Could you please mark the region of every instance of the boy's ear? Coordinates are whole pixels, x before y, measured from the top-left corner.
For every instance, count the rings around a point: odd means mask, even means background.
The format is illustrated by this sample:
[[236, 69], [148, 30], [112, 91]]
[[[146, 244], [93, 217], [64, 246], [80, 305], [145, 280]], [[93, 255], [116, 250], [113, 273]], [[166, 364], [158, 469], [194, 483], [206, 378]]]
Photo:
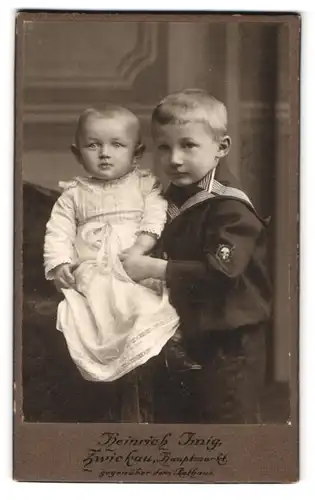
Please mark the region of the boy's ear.
[[71, 151], [79, 163], [81, 163], [81, 156], [79, 148], [75, 145], [77, 144], [72, 144], [70, 148], [71, 150]]
[[225, 157], [229, 152], [231, 148], [232, 143], [231, 138], [227, 135], [220, 139], [220, 141], [218, 149], [218, 157], [221, 158]]
[[135, 149], [134, 156], [137, 159], [141, 158], [145, 150], [145, 146], [142, 144], [138, 144]]

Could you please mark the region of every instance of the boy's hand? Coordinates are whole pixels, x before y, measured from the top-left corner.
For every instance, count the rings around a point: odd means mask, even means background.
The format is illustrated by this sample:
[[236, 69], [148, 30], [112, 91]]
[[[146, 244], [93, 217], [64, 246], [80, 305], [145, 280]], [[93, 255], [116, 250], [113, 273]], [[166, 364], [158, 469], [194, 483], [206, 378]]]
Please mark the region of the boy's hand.
[[125, 259], [128, 256], [139, 256], [148, 254], [150, 251], [155, 245], [157, 240], [156, 236], [151, 234], [145, 233], [141, 233], [137, 236], [136, 240], [132, 246], [124, 250], [123, 249], [122, 256], [123, 254]]
[[131, 256], [123, 253], [119, 256], [125, 271], [131, 279], [137, 282], [150, 278], [152, 278], [164, 280], [167, 262], [160, 259], [157, 259], [146, 256], [136, 255]]
[[71, 271], [71, 265], [69, 264], [62, 264], [58, 266], [57, 266], [54, 271], [54, 282], [56, 287], [59, 291], [63, 288], [72, 288], [75, 284], [75, 279]]
[[132, 256], [141, 256], [145, 254], [145, 250], [140, 246], [136, 244], [135, 244], [130, 247], [122, 251], [121, 256], [124, 256], [124, 259], [128, 257], [127, 256], [131, 257]]

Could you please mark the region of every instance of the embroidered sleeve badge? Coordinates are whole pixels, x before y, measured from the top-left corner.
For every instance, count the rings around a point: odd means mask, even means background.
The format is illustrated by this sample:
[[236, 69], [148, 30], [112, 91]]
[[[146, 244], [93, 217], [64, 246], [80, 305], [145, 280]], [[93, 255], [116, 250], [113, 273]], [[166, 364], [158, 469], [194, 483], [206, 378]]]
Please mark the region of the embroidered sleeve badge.
[[225, 244], [220, 244], [217, 249], [216, 254], [216, 258], [221, 261], [225, 263], [229, 262], [231, 259], [233, 251], [233, 247], [230, 246]]

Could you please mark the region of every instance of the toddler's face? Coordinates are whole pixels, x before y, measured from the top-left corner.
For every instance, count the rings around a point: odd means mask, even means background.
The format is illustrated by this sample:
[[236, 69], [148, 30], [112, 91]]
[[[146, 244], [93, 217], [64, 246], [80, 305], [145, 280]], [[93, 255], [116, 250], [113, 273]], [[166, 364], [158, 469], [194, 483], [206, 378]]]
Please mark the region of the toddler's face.
[[207, 129], [205, 124], [198, 122], [190, 122], [185, 124], [172, 123], [164, 125], [156, 123], [153, 126], [154, 152], [154, 158], [156, 171], [166, 175], [171, 182], [176, 185], [182, 187], [187, 186], [200, 180], [210, 171], [216, 166], [219, 155], [219, 144]]
[[103, 180], [112, 180], [120, 178], [132, 170], [132, 165], [136, 141], [136, 130], [121, 117], [90, 117], [85, 124], [80, 136], [80, 140], [77, 155], [85, 170], [95, 178]]

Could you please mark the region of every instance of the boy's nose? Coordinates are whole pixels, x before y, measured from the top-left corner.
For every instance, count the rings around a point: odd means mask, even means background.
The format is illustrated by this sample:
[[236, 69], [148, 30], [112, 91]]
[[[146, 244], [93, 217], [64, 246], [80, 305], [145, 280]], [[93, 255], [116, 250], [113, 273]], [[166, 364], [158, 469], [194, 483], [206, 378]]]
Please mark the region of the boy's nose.
[[176, 150], [174, 150], [171, 155], [171, 159], [170, 160], [171, 166], [178, 167], [176, 166], [181, 166], [183, 163], [182, 155], [181, 155], [180, 151]]

